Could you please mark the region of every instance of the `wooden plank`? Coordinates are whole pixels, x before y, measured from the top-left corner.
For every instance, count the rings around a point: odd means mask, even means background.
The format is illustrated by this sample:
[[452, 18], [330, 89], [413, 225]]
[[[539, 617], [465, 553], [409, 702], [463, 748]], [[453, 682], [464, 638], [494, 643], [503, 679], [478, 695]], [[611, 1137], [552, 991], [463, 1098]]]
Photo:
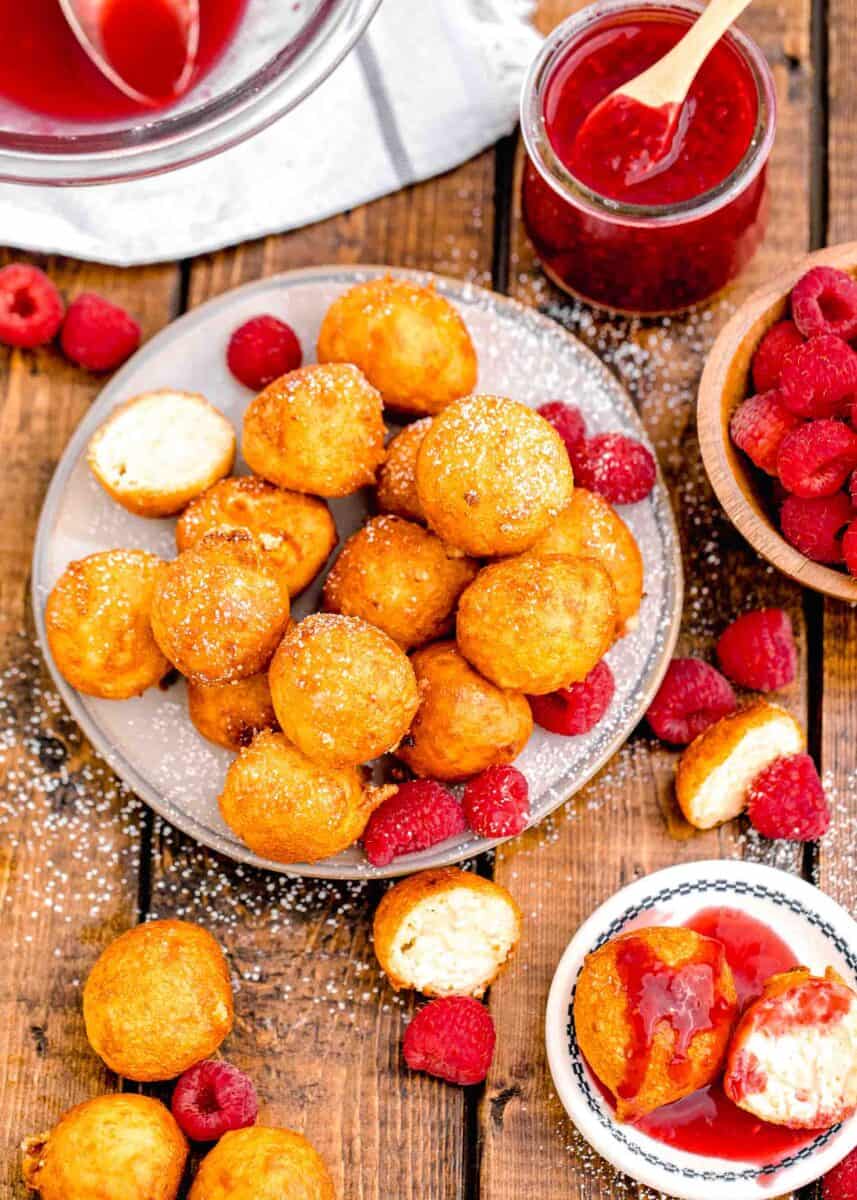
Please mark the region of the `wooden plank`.
[[[467, 1173], [465, 1093], [404, 1070], [400, 1042], [414, 999], [397, 999], [380, 978], [369, 939], [371, 916], [381, 890], [295, 882], [236, 866], [172, 834], [159, 834], [153, 847], [151, 909], [156, 914], [185, 913], [209, 926], [225, 945], [240, 983], [237, 1028], [224, 1049], [229, 1058], [252, 1073], [264, 1099], [263, 1118], [306, 1131], [330, 1164], [340, 1196], [353, 1200], [452, 1200], [465, 1194]], [[191, 305], [246, 280], [291, 268], [328, 262], [403, 264], [486, 280], [491, 274], [494, 154], [488, 153], [449, 175], [299, 232], [211, 256], [194, 264], [190, 282]]]
[[[528, 917], [519, 964], [492, 990], [490, 1001], [498, 1030], [498, 1050], [480, 1113], [482, 1146], [480, 1195], [495, 1200], [529, 1195], [599, 1199], [640, 1194], [640, 1188], [614, 1174], [577, 1135], [554, 1094], [543, 1050], [544, 1005], [555, 965], [571, 934], [593, 909], [623, 884], [674, 862], [747, 854], [771, 859], [771, 847], [742, 835], [737, 825], [688, 839], [675, 817], [672, 798], [673, 756], [639, 732], [598, 779], [558, 815], [551, 830], [539, 829], [498, 852], [495, 875], [517, 895]], [[682, 535], [687, 589], [684, 626], [678, 652], [708, 656], [726, 615], [762, 604], [784, 605], [791, 611], [803, 652], [800, 676], [783, 700], [805, 718], [806, 648], [799, 589], [766, 570], [730, 526], [713, 499], [700, 463], [694, 425], [695, 392], [707, 346], [737, 300], [767, 274], [805, 248], [809, 228], [808, 195], [793, 181], [807, 179], [810, 94], [809, 9], [804, 0], [756, 0], [745, 26], [760, 40], [774, 68], [780, 104], [780, 129], [770, 175], [773, 201], [768, 238], [752, 266], [727, 296], [687, 318], [664, 321], [609, 321], [557, 292], [537, 269], [516, 209], [510, 257], [510, 291], [565, 323], [611, 364], [632, 392], [664, 468]], [[544, 0], [540, 14], [546, 26], [581, 5], [573, 0]], [[786, 869], [800, 869], [800, 853], [780, 848], [776, 861]]]
[[[13, 1198], [27, 1194], [19, 1181], [18, 1143], [24, 1135], [50, 1126], [66, 1107], [116, 1084], [87, 1045], [80, 1010], [81, 984], [101, 948], [135, 919], [141, 806], [118, 787], [115, 778], [94, 756], [54, 692], [34, 643], [28, 591], [33, 538], [45, 490], [68, 437], [100, 388], [100, 380], [64, 362], [56, 349], [35, 352], [3, 351], [0, 362], [0, 435], [5, 465], [0, 477], [0, 509], [5, 514], [0, 531], [0, 715], [0, 915], [4, 932], [4, 959], [0, 983], [0, 1193]], [[173, 316], [178, 294], [178, 270], [170, 266], [124, 272], [63, 261], [43, 263], [69, 297], [85, 290], [100, 291], [137, 314], [148, 337]]]

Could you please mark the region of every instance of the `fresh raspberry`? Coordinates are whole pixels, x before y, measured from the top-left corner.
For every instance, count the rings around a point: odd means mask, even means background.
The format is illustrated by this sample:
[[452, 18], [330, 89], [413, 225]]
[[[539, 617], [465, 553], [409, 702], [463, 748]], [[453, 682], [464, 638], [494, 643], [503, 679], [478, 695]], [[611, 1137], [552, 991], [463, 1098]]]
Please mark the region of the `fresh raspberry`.
[[227, 361], [230, 371], [242, 384], [258, 392], [281, 376], [299, 368], [302, 361], [302, 349], [296, 334], [291, 327], [272, 315], [261, 315], [247, 321], [232, 333], [227, 350]]
[[663, 681], [647, 712], [648, 723], [657, 737], [672, 744], [688, 744], [716, 721], [735, 711], [737, 704], [735, 694], [727, 679], [711, 665], [699, 658], [676, 658], [671, 661]]
[[798, 346], [803, 344], [804, 339], [792, 320], [784, 320], [772, 326], [760, 341], [752, 360], [752, 374], [754, 387], [759, 394], [775, 389], [779, 386], [783, 364], [788, 354]]
[[403, 1043], [403, 1056], [408, 1067], [413, 1070], [422, 1071], [451, 1083], [468, 1086], [484, 1082], [492, 1061], [496, 1039], [493, 1021], [487, 1009], [474, 998], [466, 996], [452, 996], [435, 999], [416, 1014], [405, 1032]]
[[851, 575], [857, 577], [857, 521], [854, 521], [848, 526], [842, 540], [842, 553], [845, 564], [848, 571]]
[[777, 758], [760, 772], [753, 780], [748, 791], [747, 809], [750, 820], [759, 833], [768, 838], [809, 841], [819, 838], [827, 831], [830, 823], [830, 811], [823, 787], [813, 760], [805, 752]]
[[363, 836], [364, 852], [373, 866], [385, 866], [400, 855], [426, 849], [464, 831], [467, 827], [462, 807], [449, 790], [433, 780], [414, 780], [399, 785], [397, 791], [377, 808], [370, 818]]
[[769, 391], [751, 397], [743, 402], [734, 413], [730, 421], [730, 433], [733, 443], [748, 456], [756, 467], [771, 475], [776, 475], [777, 452], [784, 437], [801, 424], [801, 418], [792, 413], [784, 406], [777, 391]]
[[728, 626], [717, 643], [716, 652], [722, 670], [732, 682], [746, 688], [766, 692], [783, 688], [795, 679], [797, 664], [797, 654], [790, 617], [783, 609], [767, 608], [748, 612], [739, 617]]
[[807, 418], [834, 417], [846, 411], [857, 393], [857, 355], [848, 344], [833, 335], [818, 335], [793, 350], [784, 362], [780, 382], [780, 393], [785, 406], [795, 414]]
[[614, 504], [630, 504], [643, 500], [652, 490], [656, 477], [656, 465], [654, 457], [646, 447], [636, 440], [618, 433], [605, 433], [589, 438], [576, 448], [572, 458], [576, 481], [583, 488], [598, 493]]
[[204, 1060], [184, 1072], [176, 1083], [171, 1104], [173, 1115], [184, 1133], [193, 1141], [208, 1142], [218, 1140], [224, 1133], [254, 1125], [258, 1111], [258, 1101], [253, 1083], [242, 1071], [227, 1062], [220, 1060]]
[[589, 673], [583, 681], [547, 695], [528, 697], [534, 719], [542, 727], [554, 733], [570, 736], [586, 734], [599, 723], [609, 707], [615, 691], [615, 684], [612, 672], [606, 661], [602, 659]]
[[481, 837], [509, 837], [519, 834], [526, 827], [529, 817], [529, 790], [526, 778], [516, 767], [505, 765], [495, 765], [488, 768], [468, 782], [464, 790], [462, 804], [465, 816], [471, 829]]
[[831, 419], [819, 419], [804, 424], [788, 433], [782, 440], [777, 456], [777, 473], [784, 487], [794, 495], [805, 498], [831, 495], [841, 488], [857, 465], [857, 434], [843, 422]]
[[852, 504], [857, 505], [857, 471], [854, 471], [849, 480], [848, 487], [848, 491]]
[[857, 1200], [857, 1149], [855, 1149], [836, 1166], [824, 1176], [822, 1187], [822, 1194], [823, 1200]]
[[788, 496], [780, 511], [780, 524], [784, 538], [804, 555], [814, 561], [824, 563], [837, 563], [843, 561], [842, 536], [853, 515], [850, 500], [844, 492], [838, 492], [831, 496], [811, 498]]
[[570, 456], [574, 454], [586, 436], [586, 427], [584, 419], [579, 409], [575, 406], [559, 401], [550, 401], [540, 406], [537, 411], [543, 418], [549, 422], [560, 436], [565, 444]]
[[820, 266], [812, 269], [799, 280], [792, 290], [791, 305], [794, 322], [800, 332], [807, 338], [823, 334], [831, 334], [847, 341], [857, 335], [857, 283], [846, 272], [830, 267]]
[[51, 342], [58, 332], [63, 320], [64, 306], [60, 293], [45, 273], [33, 266], [23, 263], [13, 263], [0, 270], [0, 342], [16, 347], [33, 348]]
[[139, 347], [141, 335], [140, 326], [124, 309], [93, 293], [83, 293], [74, 300], [68, 310], [62, 330], [61, 343], [63, 351], [70, 360], [89, 370], [98, 372], [111, 370], [119, 366]]

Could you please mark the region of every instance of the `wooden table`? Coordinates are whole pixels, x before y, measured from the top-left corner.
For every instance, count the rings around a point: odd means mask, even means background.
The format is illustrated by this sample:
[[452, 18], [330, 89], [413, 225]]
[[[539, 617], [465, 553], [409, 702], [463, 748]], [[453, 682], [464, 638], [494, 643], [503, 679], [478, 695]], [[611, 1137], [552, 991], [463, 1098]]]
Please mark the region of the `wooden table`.
[[[853, 850], [857, 813], [854, 682], [857, 677], [857, 617], [849, 608], [805, 593], [767, 569], [733, 531], [711, 497], [699, 460], [694, 425], [694, 393], [707, 346], [738, 298], [810, 247], [857, 237], [857, 98], [857, 12], [850, 0], [757, 0], [741, 23], [760, 41], [774, 70], [781, 112], [771, 175], [773, 206], [768, 240], [743, 279], [710, 310], [668, 322], [607, 322], [561, 297], [540, 275], [520, 226], [516, 184], [521, 148], [512, 137], [452, 173], [312, 227], [187, 262], [123, 271], [58, 259], [45, 264], [68, 292], [99, 289], [138, 314], [149, 337], [184, 310], [245, 281], [286, 269], [324, 263], [392, 263], [460, 275], [518, 297], [563, 321], [618, 369], [635, 397], [669, 479], [684, 542], [688, 597], [680, 652], [708, 653], [727, 616], [765, 602], [788, 607], [798, 634], [801, 668], [785, 700], [809, 726], [810, 745], [836, 794], [835, 831], [821, 847], [776, 847], [746, 836], [735, 823], [705, 835], [683, 838], [672, 808], [673, 756], [640, 731], [595, 782], [549, 821], [479, 866], [513, 890], [527, 917], [520, 958], [489, 996], [500, 1039], [491, 1074], [484, 1089], [458, 1090], [404, 1070], [399, 1045], [415, 1001], [395, 997], [379, 975], [369, 941], [370, 917], [382, 889], [301, 883], [241, 868], [172, 831], [123, 793], [85, 744], [53, 695], [33, 640], [28, 584], [33, 536], [46, 485], [72, 431], [98, 390], [99, 382], [64, 363], [56, 350], [4, 353], [0, 437], [4, 458], [0, 484], [0, 618], [4, 645], [0, 705], [3, 787], [0, 797], [0, 1194], [22, 1198], [16, 1146], [23, 1134], [49, 1126], [72, 1103], [121, 1086], [86, 1045], [80, 1010], [81, 983], [97, 955], [120, 931], [152, 914], [197, 918], [221, 939], [239, 979], [236, 1028], [224, 1051], [254, 1077], [265, 1101], [263, 1117], [307, 1132], [330, 1164], [341, 1200], [494, 1200], [640, 1197], [644, 1191], [616, 1175], [581, 1143], [552, 1092], [543, 1050], [542, 1019], [548, 983], [560, 952], [578, 923], [622, 884], [672, 862], [749, 855], [806, 875], [853, 909], [857, 903]], [[545, 30], [580, 3], [542, 0], [539, 20]]]

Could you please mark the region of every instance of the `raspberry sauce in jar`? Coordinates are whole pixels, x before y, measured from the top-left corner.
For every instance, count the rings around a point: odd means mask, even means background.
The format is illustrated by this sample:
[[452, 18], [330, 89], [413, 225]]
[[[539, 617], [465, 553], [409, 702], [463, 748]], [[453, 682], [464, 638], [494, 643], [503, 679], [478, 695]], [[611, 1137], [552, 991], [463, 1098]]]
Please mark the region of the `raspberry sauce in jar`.
[[578, 135], [588, 114], [610, 93], [657, 61], [678, 42], [703, 7], [690, 0], [600, 0], [558, 27], [532, 66], [522, 97], [522, 125], [528, 156], [523, 175], [522, 204], [526, 227], [547, 274], [563, 289], [610, 310], [647, 314], [678, 311], [705, 300], [726, 285], [745, 265], [762, 240], [766, 219], [766, 166], [775, 133], [775, 98], [772, 77], [759, 48], [742, 33], [728, 33], [709, 54], [682, 107], [676, 134], [662, 162], [642, 178], [629, 178], [624, 166], [630, 145], [659, 140], [661, 113], [619, 103], [592, 137]]

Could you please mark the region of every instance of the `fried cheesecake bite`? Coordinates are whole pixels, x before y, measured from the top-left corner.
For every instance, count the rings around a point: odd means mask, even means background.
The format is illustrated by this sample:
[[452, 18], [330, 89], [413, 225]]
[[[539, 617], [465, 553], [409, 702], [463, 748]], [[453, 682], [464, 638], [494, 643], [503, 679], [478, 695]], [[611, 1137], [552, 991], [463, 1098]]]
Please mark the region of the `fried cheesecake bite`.
[[436, 535], [420, 526], [398, 517], [386, 515], [370, 520], [346, 542], [325, 581], [322, 603], [325, 611], [359, 617], [384, 631], [406, 651], [449, 633], [453, 624], [455, 607], [461, 593], [477, 574], [478, 566], [474, 561], [448, 550]]
[[455, 867], [427, 870], [399, 882], [386, 893], [376, 911], [373, 927], [375, 954], [394, 989], [412, 988], [426, 995], [483, 995], [511, 959], [520, 939], [522, 914], [512, 895], [501, 885]]
[[497, 556], [517, 554], [528, 549], [570, 502], [573, 489], [573, 476], [566, 447], [552, 426], [534, 410], [517, 402], [492, 395], [479, 395], [456, 401], [435, 418], [426, 432], [417, 455], [417, 492], [420, 505], [432, 529], [451, 545], [472, 556]]
[[46, 634], [55, 665], [64, 678], [80, 692], [107, 699], [124, 699], [136, 695], [157, 684], [171, 667], [153, 637], [150, 618], [154, 589], [166, 566], [161, 559], [141, 550], [116, 549], [97, 553], [69, 564], [50, 593], [45, 610]]
[[119, 1093], [100, 1096], [73, 1107], [64, 1114], [53, 1130], [24, 1140], [23, 1178], [28, 1188], [40, 1193], [43, 1200], [92, 1200], [102, 1197], [112, 1200], [174, 1200], [178, 1194], [187, 1156], [187, 1143], [171, 1112], [159, 1101], [145, 1095]]
[[219, 804], [224, 821], [257, 855], [280, 862], [314, 862], [341, 852], [361, 836], [371, 813], [395, 788], [367, 786], [362, 771], [354, 767], [323, 767], [311, 761], [281, 733], [264, 732], [240, 752], [228, 770]]
[[250, 404], [244, 416], [242, 447], [244, 458], [254, 473], [283, 488], [325, 497], [342, 497], [375, 482], [377, 470], [384, 457], [384, 431], [381, 395], [351, 363], [308, 366], [281, 377], [261, 392]]
[[627, 525], [607, 500], [595, 493], [576, 487], [570, 503], [536, 542], [528, 553], [541, 557], [556, 554], [595, 559], [608, 571], [616, 590], [619, 632], [623, 634], [639, 610], [643, 592], [643, 561], [637, 542]]
[[381, 393], [387, 406], [403, 412], [435, 414], [456, 398], [471, 393], [477, 382], [477, 357], [467, 329], [456, 309], [430, 285], [425, 287], [411, 281], [387, 276], [355, 285], [336, 299], [326, 314], [319, 333], [317, 350], [319, 362], [346, 362], [356, 364]]
[[578, 1045], [593, 1072], [614, 1095], [619, 1121], [633, 1121], [658, 1108], [681, 1098], [712, 1082], [721, 1070], [737, 1012], [737, 995], [734, 980], [721, 943], [684, 927], [651, 927], [617, 936], [587, 957], [580, 972], [574, 997], [573, 1018]]
[[454, 641], [443, 641], [416, 651], [411, 658], [420, 691], [420, 706], [408, 733], [395, 753], [417, 776], [452, 782], [468, 779], [490, 766], [510, 764], [521, 752], [532, 733], [533, 719], [529, 704], [521, 693], [500, 688], [483, 677], [461, 655]]
[[457, 624], [458, 650], [480, 673], [500, 687], [538, 696], [583, 680], [609, 648], [615, 637], [617, 610], [615, 588], [606, 569], [594, 560], [557, 555], [542, 559], [528, 554], [486, 566], [460, 597]]
[[273, 707], [267, 671], [246, 678], [219, 684], [204, 684], [191, 680], [187, 681], [188, 710], [191, 721], [201, 735], [216, 744], [235, 752], [248, 745], [259, 732], [279, 729]]
[[284, 733], [307, 757], [322, 765], [337, 767], [361, 764], [397, 747], [416, 713], [419, 699], [413, 668], [403, 651], [388, 635], [359, 618], [315, 612], [290, 629], [280, 644], [268, 672], [275, 713]]
[[266, 668], [289, 621], [289, 597], [260, 542], [248, 530], [212, 530], [166, 566], [154, 591], [151, 614], [153, 635], [164, 654], [184, 676], [205, 684], [225, 683], [257, 674]]
[[426, 519], [419, 502], [416, 484], [416, 463], [419, 450], [426, 432], [431, 424], [431, 417], [426, 417], [412, 423], [391, 439], [386, 448], [385, 458], [379, 472], [377, 491], [378, 510], [424, 524]]
[[87, 461], [95, 478], [113, 498], [130, 512], [146, 517], [166, 517], [180, 512], [187, 503], [231, 471], [236, 454], [236, 436], [231, 423], [201, 395], [169, 389], [144, 393], [132, 398], [114, 410], [91, 438], [87, 452]]
[[190, 1190], [188, 1200], [335, 1200], [334, 1185], [324, 1162], [306, 1138], [290, 1130], [258, 1125], [226, 1133], [204, 1158]]
[[159, 920], [136, 926], [110, 943], [95, 962], [83, 991], [83, 1016], [90, 1045], [112, 1071], [129, 1079], [143, 1082], [173, 1079], [198, 1061], [212, 1056], [232, 1029], [233, 1001], [229, 972], [220, 946], [208, 932], [196, 924], [179, 920]]
[[176, 544], [180, 552], [195, 544], [205, 534], [215, 529], [247, 529], [256, 536], [290, 596], [295, 596], [305, 589], [320, 571], [337, 542], [336, 528], [328, 506], [319, 498], [279, 488], [256, 476], [241, 476], [221, 480], [188, 506], [176, 524]]
[[826, 1129], [857, 1112], [857, 995], [829, 968], [824, 977], [813, 976], [807, 968], [799, 968], [770, 978], [763, 993], [743, 1014], [730, 1045], [723, 1086], [728, 1098], [760, 1120], [797, 1129]]

